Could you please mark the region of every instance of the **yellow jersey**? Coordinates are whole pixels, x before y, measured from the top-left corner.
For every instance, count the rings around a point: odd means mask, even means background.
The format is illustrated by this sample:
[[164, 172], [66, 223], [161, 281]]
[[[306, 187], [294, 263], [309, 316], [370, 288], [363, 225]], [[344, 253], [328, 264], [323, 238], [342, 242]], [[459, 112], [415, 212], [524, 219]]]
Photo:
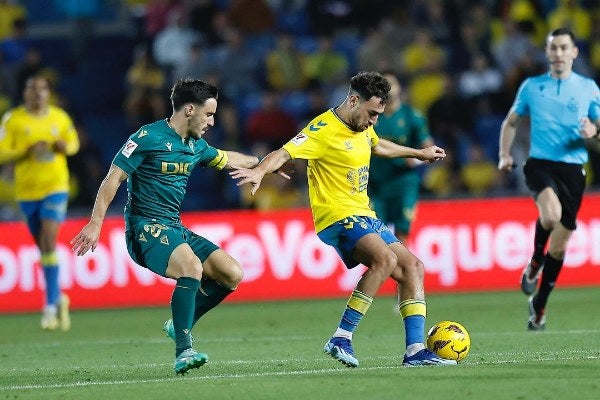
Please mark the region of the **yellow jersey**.
[[367, 191], [371, 151], [380, 141], [372, 126], [362, 132], [353, 131], [330, 109], [314, 119], [297, 135], [283, 146], [293, 159], [299, 158], [308, 160], [307, 174], [308, 178], [309, 198], [316, 232], [319, 232], [333, 223], [353, 215], [375, 217], [375, 212], [370, 209]]
[[[33, 201], [42, 199], [53, 193], [68, 192], [69, 188], [69, 174], [66, 156], [75, 154], [79, 149], [79, 140], [72, 121], [66, 112], [57, 106], [49, 106], [47, 113], [42, 116], [31, 115], [24, 106], [19, 106], [5, 113], [0, 124], [0, 163], [15, 161], [15, 200], [20, 201]], [[48, 143], [49, 147], [48, 151], [32, 154], [27, 154], [28, 149], [34, 144], [41, 141]], [[51, 151], [52, 147], [59, 140], [66, 141], [66, 154]]]

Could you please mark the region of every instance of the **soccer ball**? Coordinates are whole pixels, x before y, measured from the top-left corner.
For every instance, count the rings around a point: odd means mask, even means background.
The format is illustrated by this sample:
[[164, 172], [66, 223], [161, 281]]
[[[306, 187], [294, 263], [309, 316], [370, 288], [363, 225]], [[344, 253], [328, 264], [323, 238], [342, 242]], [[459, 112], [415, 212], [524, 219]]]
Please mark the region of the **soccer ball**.
[[427, 348], [442, 358], [455, 360], [458, 362], [464, 359], [467, 355], [470, 349], [470, 337], [468, 331], [459, 323], [452, 321], [441, 321], [432, 326], [427, 335]]

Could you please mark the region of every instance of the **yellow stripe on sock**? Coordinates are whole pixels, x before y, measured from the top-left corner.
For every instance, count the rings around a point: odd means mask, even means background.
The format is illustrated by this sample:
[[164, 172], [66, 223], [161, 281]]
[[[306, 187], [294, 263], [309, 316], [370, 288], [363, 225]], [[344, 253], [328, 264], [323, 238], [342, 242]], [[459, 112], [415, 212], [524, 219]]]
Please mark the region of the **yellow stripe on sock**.
[[361, 292], [357, 290], [354, 290], [347, 304], [348, 307], [353, 309], [359, 312], [364, 315], [367, 311], [372, 303], [373, 299], [372, 297]]
[[41, 263], [43, 266], [54, 265], [58, 265], [58, 257], [56, 252], [50, 252], [48, 253], [42, 253], [41, 256]]
[[426, 316], [426, 305], [425, 301], [412, 299], [402, 301], [399, 305], [399, 309], [401, 314], [403, 318], [414, 315], [419, 315]]

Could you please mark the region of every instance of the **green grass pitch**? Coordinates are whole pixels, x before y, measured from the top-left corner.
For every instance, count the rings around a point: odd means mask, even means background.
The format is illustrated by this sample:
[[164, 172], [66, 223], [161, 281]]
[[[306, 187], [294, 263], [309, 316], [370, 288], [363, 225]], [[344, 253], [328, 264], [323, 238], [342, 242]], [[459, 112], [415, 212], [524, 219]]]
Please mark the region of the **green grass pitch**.
[[493, 292], [429, 295], [427, 328], [438, 320], [451, 319], [461, 323], [470, 331], [472, 347], [467, 358], [456, 367], [405, 368], [401, 366], [404, 338], [401, 318], [394, 313], [394, 300], [389, 297], [378, 297], [355, 334], [354, 348], [361, 365], [356, 369], [348, 369], [322, 352], [322, 346], [337, 324], [346, 299], [242, 304], [225, 304], [212, 311], [194, 328], [195, 348], [210, 355], [210, 363], [181, 377], [173, 374], [174, 345], [161, 331], [163, 321], [169, 317], [169, 308], [76, 311], [72, 314], [73, 328], [68, 333], [40, 331], [38, 314], [0, 315], [0, 399], [263, 399], [293, 400], [350, 399], [600, 399], [600, 288], [563, 289], [559, 287], [550, 299], [546, 332], [530, 332], [526, 330], [527, 310], [526, 297], [519, 292]]

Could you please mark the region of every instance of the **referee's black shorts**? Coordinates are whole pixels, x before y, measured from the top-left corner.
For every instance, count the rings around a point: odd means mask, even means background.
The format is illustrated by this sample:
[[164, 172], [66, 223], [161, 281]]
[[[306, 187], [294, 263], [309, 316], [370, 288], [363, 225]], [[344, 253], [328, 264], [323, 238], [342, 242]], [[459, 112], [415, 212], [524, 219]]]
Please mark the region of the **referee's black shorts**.
[[581, 204], [586, 182], [585, 173], [582, 164], [576, 164], [552, 161], [534, 158], [529, 158], [525, 164], [524, 171], [527, 186], [532, 192], [535, 200], [540, 192], [549, 186], [554, 190], [558, 197], [562, 207], [562, 213], [561, 222], [564, 227], [570, 230], [576, 230], [576, 217]]

